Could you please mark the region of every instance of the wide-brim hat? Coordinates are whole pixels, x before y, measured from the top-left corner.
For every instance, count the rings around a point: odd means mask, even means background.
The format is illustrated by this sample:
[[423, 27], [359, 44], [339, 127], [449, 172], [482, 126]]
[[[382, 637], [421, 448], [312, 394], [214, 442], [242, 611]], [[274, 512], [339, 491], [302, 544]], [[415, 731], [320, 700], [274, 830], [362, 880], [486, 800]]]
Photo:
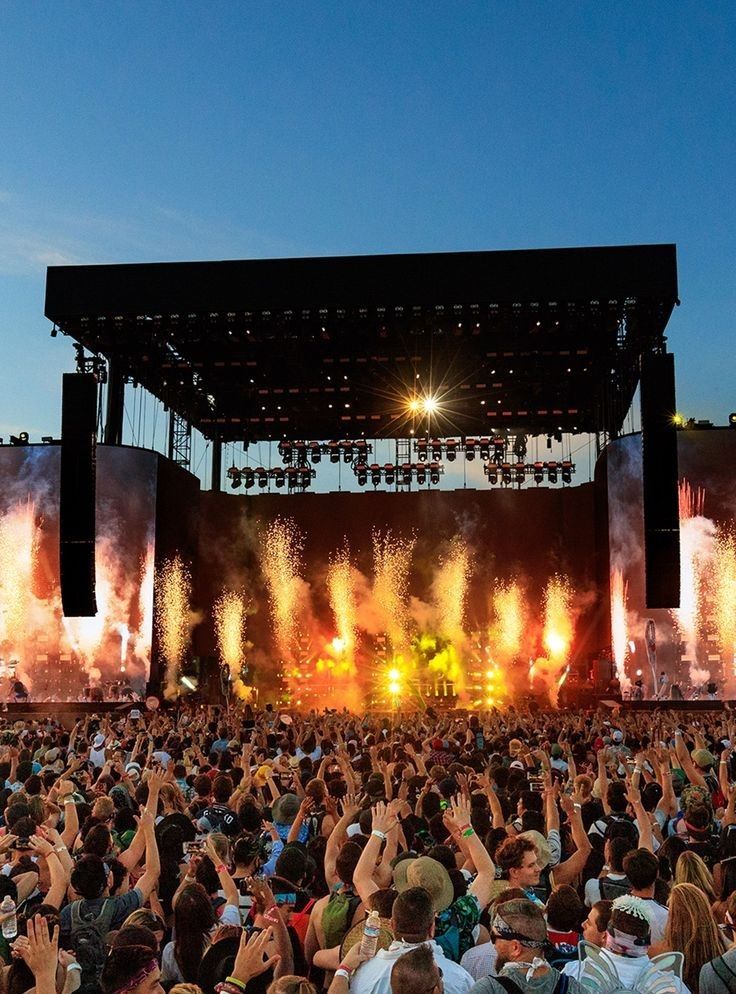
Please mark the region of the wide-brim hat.
[[451, 879], [447, 870], [439, 861], [427, 856], [422, 856], [408, 863], [406, 874], [406, 887], [422, 887], [430, 893], [435, 914], [441, 913], [453, 903], [454, 889]]
[[[344, 937], [340, 949], [340, 961], [342, 961], [347, 953], [357, 944], [362, 940], [365, 923], [365, 918], [351, 927]], [[377, 949], [388, 949], [394, 940], [390, 919], [380, 918], [379, 920], [380, 930], [378, 936], [378, 944]]]
[[215, 986], [225, 980], [227, 976], [232, 974], [240, 943], [238, 938], [223, 938], [209, 946], [200, 962], [197, 977], [197, 983], [201, 988], [204, 994], [214, 994]]

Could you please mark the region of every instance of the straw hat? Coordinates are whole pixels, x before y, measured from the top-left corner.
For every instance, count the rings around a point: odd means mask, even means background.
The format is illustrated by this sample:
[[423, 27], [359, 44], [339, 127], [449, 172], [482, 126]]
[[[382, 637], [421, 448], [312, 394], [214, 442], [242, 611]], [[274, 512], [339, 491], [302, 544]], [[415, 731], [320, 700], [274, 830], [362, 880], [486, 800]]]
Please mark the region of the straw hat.
[[[365, 922], [365, 918], [351, 927], [346, 934], [343, 940], [340, 950], [340, 961], [342, 961], [346, 954], [357, 944], [362, 940], [363, 933]], [[377, 949], [388, 949], [394, 939], [390, 919], [380, 918], [379, 920], [380, 928]]]
[[551, 861], [551, 851], [548, 843], [545, 837], [539, 832], [535, 830], [529, 830], [519, 834], [519, 838], [525, 839], [533, 843], [537, 851], [539, 863], [542, 869], [550, 865]]
[[[394, 885], [399, 892], [410, 887], [423, 887], [431, 894], [435, 914], [439, 914], [452, 904], [454, 895], [454, 889], [448, 872], [443, 865], [431, 857], [422, 856], [412, 860], [405, 860], [398, 864], [394, 871]], [[403, 884], [400, 879], [403, 874], [404, 878]]]

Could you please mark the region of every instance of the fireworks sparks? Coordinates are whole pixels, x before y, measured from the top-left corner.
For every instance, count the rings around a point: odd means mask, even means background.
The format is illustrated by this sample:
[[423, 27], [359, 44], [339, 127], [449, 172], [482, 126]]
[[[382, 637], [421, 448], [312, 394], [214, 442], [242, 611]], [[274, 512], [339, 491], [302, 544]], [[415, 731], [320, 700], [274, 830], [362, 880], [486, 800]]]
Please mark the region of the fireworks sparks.
[[736, 533], [732, 530], [724, 530], [719, 531], [716, 541], [713, 568], [715, 617], [719, 644], [725, 662], [731, 665], [724, 671], [728, 674], [731, 685], [736, 674]]
[[471, 565], [470, 553], [466, 542], [458, 535], [452, 539], [447, 553], [440, 563], [440, 568], [433, 585], [433, 590], [437, 616], [437, 628], [440, 634], [458, 645], [465, 640], [464, 621]]
[[520, 586], [516, 581], [502, 582], [497, 579], [494, 586], [493, 601], [493, 611], [495, 619], [491, 634], [494, 654], [503, 662], [511, 662], [520, 654], [523, 635], [526, 623], [526, 610]]
[[276, 518], [269, 526], [265, 533], [262, 566], [268, 589], [277, 648], [284, 660], [292, 658], [298, 631], [301, 586], [302, 582], [300, 577], [303, 537], [292, 520]]
[[353, 570], [350, 559], [349, 549], [347, 545], [333, 556], [330, 562], [327, 575], [327, 585], [331, 609], [334, 616], [337, 635], [331, 643], [331, 649], [334, 656], [339, 660], [346, 672], [354, 672], [354, 658], [357, 636], [357, 612]]
[[154, 586], [155, 573], [154, 544], [150, 541], [147, 546], [145, 555], [141, 558], [140, 575], [140, 584], [138, 594], [138, 614], [139, 622], [134, 645], [134, 655], [145, 664], [147, 673], [150, 668], [151, 648], [153, 628]]
[[680, 607], [673, 612], [676, 624], [684, 641], [690, 679], [694, 686], [700, 686], [709, 679], [710, 671], [699, 664], [703, 649], [701, 645], [702, 621], [704, 617], [706, 568], [712, 556], [715, 527], [711, 521], [703, 516], [705, 493], [704, 488], [693, 488], [687, 480], [682, 480], [679, 485], [680, 531]]
[[543, 660], [538, 659], [535, 666], [537, 673], [548, 678], [551, 704], [556, 704], [557, 694], [561, 685], [560, 678], [563, 674], [571, 650], [574, 633], [574, 625], [571, 607], [572, 599], [572, 588], [567, 577], [556, 574], [548, 581], [544, 596], [545, 615], [544, 620], [543, 643], [547, 653], [546, 667]]
[[242, 677], [246, 656], [246, 627], [247, 609], [244, 596], [234, 591], [224, 591], [214, 604], [213, 612], [216, 640], [220, 659], [229, 669], [233, 693], [242, 701], [250, 698], [253, 689], [244, 683]]
[[400, 651], [409, 645], [409, 622], [406, 605], [408, 581], [416, 538], [397, 537], [389, 530], [384, 533], [374, 531], [373, 538], [374, 580], [373, 591], [375, 600], [383, 615], [387, 633], [395, 651]]
[[190, 638], [190, 612], [191, 578], [189, 569], [178, 555], [172, 560], [164, 560], [158, 572], [156, 583], [157, 589], [156, 612], [155, 620], [160, 649], [166, 665], [165, 688], [165, 697], [171, 698], [176, 696], [179, 671], [187, 650]]
[[6, 644], [6, 651], [12, 654], [21, 654], [26, 634], [27, 616], [31, 600], [37, 549], [37, 536], [34, 504], [30, 501], [19, 503], [0, 516], [0, 642]]
[[617, 677], [623, 690], [629, 689], [631, 682], [626, 673], [625, 664], [627, 656], [628, 646], [627, 611], [626, 607], [628, 590], [628, 584], [624, 579], [621, 569], [615, 569], [612, 574], [610, 587], [611, 605], [611, 642]]

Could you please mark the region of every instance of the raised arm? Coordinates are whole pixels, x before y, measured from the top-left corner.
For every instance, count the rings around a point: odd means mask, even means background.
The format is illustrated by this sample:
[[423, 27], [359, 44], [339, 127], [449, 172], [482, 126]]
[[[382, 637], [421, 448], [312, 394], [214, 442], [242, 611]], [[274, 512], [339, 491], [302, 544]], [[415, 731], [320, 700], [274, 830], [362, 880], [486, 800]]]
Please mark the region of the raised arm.
[[464, 844], [475, 866], [477, 873], [475, 878], [468, 888], [468, 892], [476, 897], [482, 910], [488, 905], [490, 899], [492, 886], [495, 880], [495, 866], [493, 860], [473, 828], [471, 822], [471, 810], [469, 800], [461, 795], [457, 795], [451, 802], [452, 818], [456, 823]]
[[554, 869], [554, 881], [556, 886], [573, 882], [582, 871], [592, 850], [592, 845], [583, 825], [581, 810], [582, 804], [580, 796], [563, 794], [560, 798], [560, 805], [567, 816], [570, 825], [575, 852], [566, 860]]
[[144, 831], [146, 848], [146, 860], [144, 872], [136, 886], [143, 896], [144, 903], [156, 885], [160, 874], [160, 859], [155, 834], [155, 823], [150, 811], [146, 809], [141, 816], [141, 825]]
[[337, 823], [327, 842], [324, 861], [326, 883], [330, 889], [339, 881], [336, 871], [336, 862], [339, 851], [346, 834], [347, 829], [360, 809], [355, 796], [347, 795], [343, 802], [343, 815]]

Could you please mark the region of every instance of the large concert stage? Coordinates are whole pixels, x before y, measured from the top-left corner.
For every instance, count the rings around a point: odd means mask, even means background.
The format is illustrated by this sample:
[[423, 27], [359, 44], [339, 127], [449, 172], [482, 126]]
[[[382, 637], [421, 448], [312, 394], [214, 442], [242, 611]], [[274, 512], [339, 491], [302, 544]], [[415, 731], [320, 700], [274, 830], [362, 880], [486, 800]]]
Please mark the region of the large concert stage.
[[[674, 245], [520, 252], [48, 269], [46, 315], [77, 343], [77, 373], [66, 377], [62, 444], [0, 446], [0, 680], [23, 679], [37, 699], [74, 700], [86, 686], [161, 691], [172, 697], [195, 691], [213, 702], [228, 694], [305, 709], [337, 703], [354, 708], [502, 705], [531, 693], [555, 702], [568, 684], [606, 686], [615, 671], [625, 688], [639, 679], [651, 694], [663, 669], [671, 681], [694, 686], [716, 678], [734, 692], [732, 624], [714, 609], [733, 578], [728, 573], [736, 459], [736, 430], [676, 431], [671, 356], [665, 355], [665, 327], [678, 295]], [[145, 388], [165, 405], [170, 415], [168, 456], [122, 445], [125, 393]], [[588, 432], [601, 452], [593, 482], [574, 485], [575, 451]], [[193, 426], [211, 446], [211, 491], [190, 470]], [[436, 489], [443, 472], [483, 464], [482, 488]], [[641, 376], [644, 436], [619, 437]], [[350, 492], [311, 493], [325, 467], [351, 475]], [[395, 462], [374, 464], [373, 441], [395, 439]], [[95, 445], [98, 391], [105, 413], [104, 444]], [[260, 444], [273, 441], [279, 464], [261, 465]], [[223, 472], [223, 445], [237, 460]]]

